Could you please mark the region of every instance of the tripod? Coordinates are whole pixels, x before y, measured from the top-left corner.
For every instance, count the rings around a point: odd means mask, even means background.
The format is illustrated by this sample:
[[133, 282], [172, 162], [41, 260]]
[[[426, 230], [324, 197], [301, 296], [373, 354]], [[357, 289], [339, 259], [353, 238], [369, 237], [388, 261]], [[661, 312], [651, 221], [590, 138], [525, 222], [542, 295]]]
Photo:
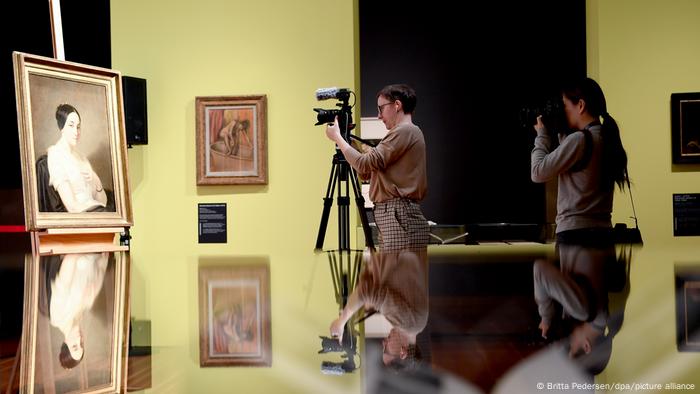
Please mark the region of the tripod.
[[[362, 267], [363, 252], [357, 251], [344, 251], [340, 250], [336, 259], [336, 251], [329, 251], [328, 255], [336, 300], [341, 310], [346, 307], [350, 294], [355, 290]], [[356, 369], [355, 356], [357, 356], [358, 333], [355, 323], [349, 320], [345, 324], [341, 341], [336, 337], [328, 337], [320, 336], [322, 349], [317, 353], [342, 352], [341, 358], [345, 360], [341, 362], [322, 361], [321, 370], [324, 374], [336, 374], [340, 375], [352, 372]], [[347, 270], [345, 267], [347, 261]]]
[[[336, 185], [338, 190], [338, 205], [339, 251], [350, 251], [350, 231], [349, 210], [350, 200], [348, 182], [352, 186], [364, 233], [366, 246], [374, 248], [373, 239], [364, 205], [364, 199], [361, 194], [359, 181], [356, 173], [347, 162], [339, 148], [336, 146], [336, 152], [333, 158], [331, 171], [326, 194], [324, 198], [324, 206], [316, 242], [315, 250], [322, 250], [329, 216]], [[370, 143], [349, 133], [355, 126], [352, 122], [352, 107], [349, 103], [350, 96], [354, 94], [349, 89], [321, 89], [317, 91], [317, 99], [322, 100], [333, 98], [341, 101], [335, 105], [341, 109], [327, 110], [319, 108], [313, 108], [318, 113], [316, 126], [326, 123], [330, 124], [337, 120], [342, 138], [348, 142], [353, 138], [366, 144], [373, 145]]]
[[[360, 216], [365, 238], [365, 244], [367, 247], [374, 248], [374, 244], [367, 214], [364, 205], [364, 199], [360, 191], [360, 184], [355, 170], [351, 168], [340, 151], [336, 148], [336, 152], [333, 157], [331, 171], [326, 194], [323, 199], [324, 205], [315, 248], [319, 250], [323, 248], [323, 245], [334, 194], [336, 186], [338, 190], [338, 212], [339, 250], [350, 250], [350, 232], [349, 209], [350, 202], [349, 189], [349, 183], [352, 187], [356, 203]], [[366, 142], [357, 137], [350, 135], [350, 137]]]

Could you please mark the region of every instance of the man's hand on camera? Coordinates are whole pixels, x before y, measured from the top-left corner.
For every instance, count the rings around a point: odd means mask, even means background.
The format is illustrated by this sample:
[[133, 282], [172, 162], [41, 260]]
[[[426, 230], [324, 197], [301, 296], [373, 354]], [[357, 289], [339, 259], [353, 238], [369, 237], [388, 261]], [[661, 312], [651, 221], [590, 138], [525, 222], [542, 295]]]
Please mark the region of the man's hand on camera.
[[338, 118], [336, 115], [334, 123], [329, 123], [327, 124], [326, 133], [327, 137], [332, 141], [336, 142], [337, 144], [342, 138], [342, 137], [340, 133], [340, 129], [338, 123]]
[[534, 125], [534, 129], [535, 129], [538, 135], [545, 135], [546, 133], [546, 129], [544, 124], [542, 121], [542, 115], [538, 115], [536, 119], [537, 119], [537, 123]]

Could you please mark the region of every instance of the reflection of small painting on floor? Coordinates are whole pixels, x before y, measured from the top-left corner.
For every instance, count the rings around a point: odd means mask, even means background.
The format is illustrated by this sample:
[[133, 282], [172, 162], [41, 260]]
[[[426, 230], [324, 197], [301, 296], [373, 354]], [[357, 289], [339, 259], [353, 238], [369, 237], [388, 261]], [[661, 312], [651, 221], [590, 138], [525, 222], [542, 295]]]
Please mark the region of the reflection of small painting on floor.
[[688, 333], [688, 342], [696, 345], [700, 344], [700, 282], [695, 282], [686, 285], [685, 293], [686, 305], [686, 309], [688, 313], [687, 320], [688, 327], [687, 331]]
[[214, 286], [211, 290], [213, 309], [213, 332], [211, 338], [211, 357], [223, 356], [242, 355], [260, 356], [262, 350], [260, 340], [260, 320], [258, 312], [258, 287], [251, 283], [240, 283], [235, 286]]
[[200, 366], [271, 366], [271, 350], [269, 280], [269, 268], [267, 260], [256, 258], [251, 259], [245, 258], [230, 266], [224, 265], [216, 258], [216, 266], [207, 261], [199, 269], [199, 278]]

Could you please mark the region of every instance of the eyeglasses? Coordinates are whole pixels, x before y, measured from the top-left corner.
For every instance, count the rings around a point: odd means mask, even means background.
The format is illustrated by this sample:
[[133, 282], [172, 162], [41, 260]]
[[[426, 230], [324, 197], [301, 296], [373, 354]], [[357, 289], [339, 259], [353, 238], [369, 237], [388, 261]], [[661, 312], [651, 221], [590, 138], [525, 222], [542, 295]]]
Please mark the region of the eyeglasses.
[[378, 113], [381, 114], [383, 110], [383, 107], [387, 105], [393, 104], [395, 102], [390, 102], [380, 105], [377, 106]]

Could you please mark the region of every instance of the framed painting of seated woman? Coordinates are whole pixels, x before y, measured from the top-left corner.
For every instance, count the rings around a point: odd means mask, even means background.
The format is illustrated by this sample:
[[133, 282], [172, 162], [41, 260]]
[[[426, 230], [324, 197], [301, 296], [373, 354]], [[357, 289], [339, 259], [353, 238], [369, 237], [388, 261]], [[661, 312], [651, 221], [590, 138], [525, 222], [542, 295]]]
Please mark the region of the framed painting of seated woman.
[[267, 150], [266, 135], [267, 99], [266, 95], [250, 95], [248, 96], [218, 96], [196, 97], [197, 169], [197, 185], [267, 185]]
[[132, 219], [127, 169], [121, 77], [118, 71], [14, 52], [15, 81], [21, 151], [23, 185], [26, 226], [28, 230], [59, 228], [119, 227], [131, 225]]

